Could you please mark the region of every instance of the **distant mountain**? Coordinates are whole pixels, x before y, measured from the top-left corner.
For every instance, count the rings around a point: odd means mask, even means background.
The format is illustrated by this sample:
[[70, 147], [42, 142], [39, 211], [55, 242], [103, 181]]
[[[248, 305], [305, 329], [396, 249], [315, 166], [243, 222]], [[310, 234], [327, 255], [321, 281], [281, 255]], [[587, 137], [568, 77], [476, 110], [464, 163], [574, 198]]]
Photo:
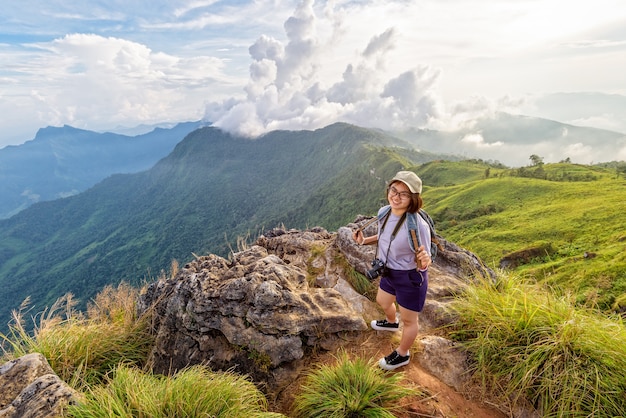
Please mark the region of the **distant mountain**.
[[596, 92], [563, 92], [542, 95], [528, 101], [528, 105], [523, 110], [526, 115], [539, 116], [578, 126], [591, 126], [618, 132], [626, 134], [626, 96], [618, 94], [608, 94]]
[[175, 259], [183, 264], [192, 258], [192, 253], [203, 254], [209, 252], [224, 255], [237, 246], [237, 238], [257, 235], [261, 230], [281, 225], [297, 228], [322, 226], [332, 230], [353, 220], [358, 213], [374, 214], [384, 199], [384, 186], [397, 170], [445, 157], [413, 150], [406, 142], [380, 132], [343, 124], [337, 124], [315, 131], [275, 131], [253, 140], [233, 136], [214, 128], [201, 128], [190, 133], [170, 154], [148, 170], [135, 174], [113, 175], [83, 193], [67, 198], [37, 204], [0, 223], [0, 324], [7, 324], [10, 310], [16, 308], [29, 294], [36, 312], [69, 291], [85, 303], [105, 285], [125, 280], [135, 285], [147, 278], [154, 278]]
[[455, 131], [442, 131], [415, 129], [391, 133], [421, 149], [439, 153], [450, 153], [467, 158], [474, 158], [490, 161], [496, 161], [511, 167], [520, 167], [530, 164], [529, 157], [534, 154], [544, 158], [545, 162], [558, 162], [569, 158], [573, 162], [588, 164], [621, 160], [626, 160], [626, 135], [622, 133], [588, 127], [566, 124], [551, 120], [532, 117], [499, 113], [492, 117], [478, 119]]
[[39, 130], [34, 139], [23, 144], [0, 149], [0, 218], [10, 217], [34, 203], [70, 196], [83, 191], [105, 178], [116, 173], [132, 173], [148, 169], [172, 151], [175, 145], [183, 139], [186, 134], [202, 125], [199, 121], [179, 124], [169, 129], [157, 128], [148, 133], [132, 137], [113, 133], [100, 133], [77, 129], [69, 126], [44, 128]]

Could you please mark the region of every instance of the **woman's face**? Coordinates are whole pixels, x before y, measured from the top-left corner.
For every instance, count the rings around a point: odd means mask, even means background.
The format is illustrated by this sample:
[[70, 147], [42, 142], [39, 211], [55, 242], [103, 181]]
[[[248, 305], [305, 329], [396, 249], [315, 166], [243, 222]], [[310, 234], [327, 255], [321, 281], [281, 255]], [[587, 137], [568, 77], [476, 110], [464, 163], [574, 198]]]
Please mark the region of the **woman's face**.
[[409, 206], [411, 201], [411, 193], [407, 186], [403, 182], [397, 181], [389, 186], [387, 198], [392, 210], [395, 212], [405, 212]]

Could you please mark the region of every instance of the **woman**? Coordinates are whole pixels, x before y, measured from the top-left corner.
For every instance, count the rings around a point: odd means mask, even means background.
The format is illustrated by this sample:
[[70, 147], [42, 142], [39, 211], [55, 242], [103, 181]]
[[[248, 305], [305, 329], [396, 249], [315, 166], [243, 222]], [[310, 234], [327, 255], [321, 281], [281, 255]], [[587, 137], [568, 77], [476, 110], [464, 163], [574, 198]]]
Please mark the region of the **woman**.
[[[428, 284], [428, 267], [432, 262], [430, 251], [430, 230], [427, 223], [417, 214], [423, 203], [421, 198], [422, 184], [421, 180], [415, 173], [408, 171], [399, 171], [389, 183], [387, 189], [387, 197], [389, 204], [379, 210], [377, 235], [365, 237], [361, 229], [353, 232], [353, 239], [361, 245], [378, 244], [376, 258], [384, 263], [376, 300], [385, 313], [386, 319], [371, 321], [372, 329], [383, 331], [397, 331], [399, 327], [396, 312], [396, 301], [398, 305], [403, 328], [399, 346], [390, 354], [379, 361], [380, 367], [386, 370], [392, 370], [408, 364], [410, 360], [410, 348], [418, 335], [418, 313], [422, 311], [425, 301]], [[407, 220], [408, 214], [413, 214], [412, 219], [417, 221], [419, 232], [419, 246], [415, 252]]]

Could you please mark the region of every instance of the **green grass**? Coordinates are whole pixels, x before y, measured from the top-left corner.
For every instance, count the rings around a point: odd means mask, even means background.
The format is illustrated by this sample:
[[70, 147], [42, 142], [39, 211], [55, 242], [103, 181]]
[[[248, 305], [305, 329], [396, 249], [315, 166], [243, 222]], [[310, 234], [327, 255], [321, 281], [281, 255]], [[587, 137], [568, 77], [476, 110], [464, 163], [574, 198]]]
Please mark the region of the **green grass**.
[[[626, 288], [626, 219], [626, 181], [604, 169], [567, 165], [578, 169], [578, 176], [595, 178], [595, 180], [577, 181], [554, 181], [506, 176], [479, 180], [471, 180], [463, 184], [426, 190], [424, 198], [425, 207], [436, 221], [438, 230], [447, 239], [475, 253], [490, 267], [498, 268], [502, 257], [520, 255], [539, 246], [550, 245], [554, 252], [522, 260], [515, 272], [546, 284], [577, 293], [577, 301], [584, 305], [597, 306], [606, 311], [626, 309], [622, 302]], [[556, 173], [563, 169], [564, 164], [546, 165], [545, 172]]]
[[[497, 285], [484, 283], [472, 288], [453, 305], [459, 318], [452, 335], [467, 347], [474, 360], [476, 374], [490, 392], [501, 394], [506, 401], [527, 399], [546, 417], [622, 416], [625, 408], [626, 333], [622, 321], [610, 315], [626, 310], [626, 181], [607, 169], [567, 164], [542, 165], [544, 179], [512, 176], [515, 172], [477, 162], [435, 162], [414, 168], [425, 181], [424, 206], [437, 222], [437, 229], [445, 238], [474, 252], [491, 267], [497, 267], [502, 257], [513, 257], [520, 263], [510, 275], [500, 274]], [[158, 403], [170, 395], [169, 404], [193, 402], [183, 385], [168, 395], [160, 387], [174, 385], [174, 379], [154, 376], [138, 371], [144, 366], [152, 341], [143, 318], [134, 317], [134, 290], [125, 286], [117, 289], [107, 287], [83, 316], [72, 310], [73, 300], [69, 296], [40, 316], [32, 335], [25, 327], [21, 311], [16, 314], [8, 335], [1, 335], [6, 350], [4, 361], [31, 352], [42, 352], [59, 376], [93, 400], [95, 395], [102, 396], [95, 407], [106, 416], [114, 406], [122, 417], [129, 412], [111, 398], [119, 387], [134, 381], [152, 385], [162, 398], [143, 400], [146, 405]], [[366, 362], [340, 357], [334, 366], [324, 366], [310, 375], [296, 404], [300, 416], [314, 416], [319, 410], [322, 416], [389, 416], [386, 399], [405, 395], [394, 374], [383, 374]], [[376, 288], [338, 256], [335, 261], [358, 292], [368, 295]], [[361, 201], [355, 195], [355, 215], [366, 201], [376, 204], [378, 186], [372, 183], [370, 188], [353, 192], [365, 195], [370, 197]], [[249, 396], [258, 413], [264, 414], [264, 402]], [[381, 178], [394, 171], [401, 162], [393, 159]], [[138, 391], [127, 393], [125, 402], [143, 396]], [[331, 200], [318, 203], [332, 212]], [[402, 392], [382, 395], [391, 387]], [[366, 179], [370, 171], [360, 173]], [[350, 412], [363, 407], [363, 412]]]
[[[202, 366], [190, 367], [173, 377], [157, 376], [140, 370], [146, 363], [154, 342], [153, 337], [148, 331], [148, 317], [135, 316], [138, 291], [123, 282], [116, 288], [107, 286], [93, 301], [84, 315], [75, 310], [71, 294], [61, 298], [49, 311], [42, 313], [38, 324], [32, 332], [26, 330], [21, 311], [15, 312], [9, 335], [0, 334], [4, 343], [2, 360], [7, 361], [34, 352], [42, 353], [57, 375], [85, 396], [79, 404], [68, 411], [69, 416], [82, 417], [200, 417], [279, 417], [284, 415], [267, 412], [267, 399], [247, 378], [228, 372], [214, 373]], [[171, 274], [175, 274], [179, 266], [173, 261]]]
[[393, 418], [395, 409], [400, 408], [399, 403], [400, 399], [415, 393], [400, 384], [404, 374], [400, 373], [389, 374], [383, 371], [370, 361], [359, 359], [352, 360], [344, 353], [339, 353], [336, 365], [322, 365], [308, 375], [299, 393], [294, 402], [294, 413], [296, 417], [307, 418], [321, 417], [330, 418], [345, 418], [360, 417]]
[[472, 354], [476, 376], [482, 381], [486, 390], [499, 392], [502, 398], [516, 402], [528, 400], [539, 412], [541, 417], [583, 417], [600, 416], [605, 417], [622, 416], [626, 410], [626, 374], [626, 327], [620, 318], [611, 318], [592, 310], [577, 308], [570, 298], [558, 296], [535, 284], [524, 283], [518, 277], [502, 276], [496, 284], [486, 281], [471, 288], [453, 303], [452, 308], [459, 320], [453, 327], [453, 334]]
[[424, 188], [441, 187], [452, 186], [482, 179], [496, 177], [506, 170], [486, 163], [474, 160], [454, 161], [439, 160], [423, 164], [415, 168], [415, 170], [423, 181]]
[[86, 395], [86, 399], [78, 405], [69, 407], [68, 415], [75, 418], [140, 417], [162, 418], [195, 417], [233, 418], [247, 417], [251, 418], [272, 417], [281, 417], [285, 415], [267, 411], [267, 401], [263, 394], [246, 378], [231, 372], [214, 373], [202, 366], [194, 366], [181, 371], [172, 377], [153, 375], [125, 365], [117, 368], [112, 379], [107, 385], [97, 386]]
[[[35, 352], [42, 353], [58, 376], [81, 394], [80, 403], [67, 409], [67, 416], [84, 418], [107, 417], [225, 417], [280, 417], [285, 415], [269, 411], [266, 397], [247, 377], [231, 372], [214, 372], [201, 365], [192, 366], [172, 376], [155, 375], [148, 371], [148, 357], [154, 341], [148, 330], [148, 317], [135, 317], [138, 290], [123, 283], [116, 288], [108, 287], [98, 294], [84, 315], [75, 310], [72, 295], [67, 295], [48, 311], [41, 314], [38, 324], [31, 333], [24, 325], [21, 311], [16, 312], [8, 335], [0, 334], [4, 344], [2, 360], [7, 361]], [[399, 406], [393, 402], [414, 392], [400, 384], [402, 373], [386, 374], [375, 365], [362, 359], [350, 360], [344, 355], [336, 365], [323, 367], [310, 376], [307, 387], [295, 398], [302, 416], [393, 417], [393, 411]], [[179, 269], [175, 260], [170, 268], [172, 276]], [[336, 414], [328, 409], [338, 406], [344, 411]], [[333, 388], [320, 393], [315, 392], [321, 387]], [[329, 411], [317, 415], [311, 411]], [[254, 361], [267, 361], [262, 356]]]
[[106, 375], [120, 364], [140, 365], [144, 363], [153, 344], [153, 338], [149, 333], [145, 318], [138, 318], [135, 314], [135, 302], [137, 291], [123, 282], [115, 289], [109, 286], [102, 291], [90, 306], [86, 316], [73, 309], [74, 303], [70, 294], [60, 299], [49, 311], [42, 313], [39, 323], [31, 333], [26, 329], [21, 311], [14, 313], [14, 320], [9, 326], [10, 331], [8, 335], [0, 334], [0, 338], [7, 348], [4, 355], [5, 360], [17, 358], [29, 353], [37, 352], [43, 354], [57, 375], [76, 389], [80, 390], [103, 381]]

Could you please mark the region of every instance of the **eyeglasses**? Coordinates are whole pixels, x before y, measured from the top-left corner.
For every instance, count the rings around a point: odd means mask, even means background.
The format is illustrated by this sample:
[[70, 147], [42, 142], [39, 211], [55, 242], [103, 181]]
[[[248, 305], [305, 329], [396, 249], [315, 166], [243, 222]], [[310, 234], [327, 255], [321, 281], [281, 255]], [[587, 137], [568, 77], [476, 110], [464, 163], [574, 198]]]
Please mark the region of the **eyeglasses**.
[[399, 191], [393, 186], [391, 186], [388, 191], [388, 196], [393, 197], [399, 196], [402, 200], [409, 199], [411, 198], [411, 194], [408, 192], [403, 191]]

